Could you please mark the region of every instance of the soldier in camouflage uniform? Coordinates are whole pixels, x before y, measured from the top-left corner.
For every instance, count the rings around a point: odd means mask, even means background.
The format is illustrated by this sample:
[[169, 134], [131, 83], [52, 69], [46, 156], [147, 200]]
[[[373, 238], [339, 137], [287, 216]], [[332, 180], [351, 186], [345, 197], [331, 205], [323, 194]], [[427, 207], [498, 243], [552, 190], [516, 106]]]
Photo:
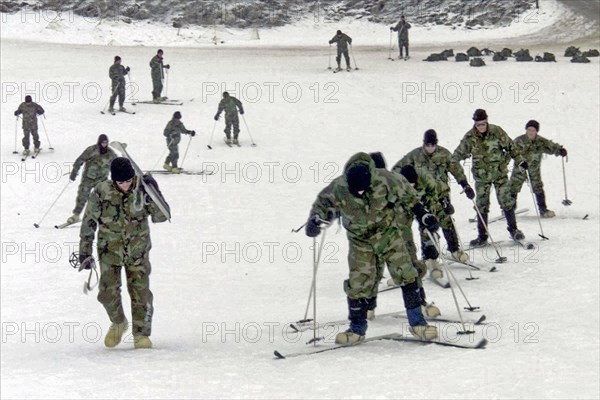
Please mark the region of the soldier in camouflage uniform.
[[151, 76], [153, 85], [153, 89], [152, 93], [153, 97], [153, 102], [158, 103], [167, 99], [166, 97], [161, 97], [161, 93], [163, 88], [162, 82], [164, 78], [164, 73], [163, 69], [170, 69], [170, 64], [163, 65], [163, 50], [159, 49], [156, 54], [151, 60], [149, 64], [151, 69]]
[[[224, 132], [226, 135], [226, 144], [238, 144], [238, 138], [240, 130], [239, 125], [238, 108], [240, 114], [243, 115], [244, 111], [241, 101], [234, 97], [230, 96], [228, 92], [223, 92], [223, 97], [218, 106], [218, 110], [214, 117], [214, 121], [218, 121], [221, 112], [225, 111], [225, 127]], [[233, 125], [233, 142], [231, 138], [231, 128]]]
[[433, 231], [439, 227], [437, 221], [418, 201], [416, 192], [402, 176], [382, 169], [376, 169], [372, 159], [367, 153], [357, 153], [346, 163], [343, 174], [321, 191], [313, 204], [306, 227], [306, 234], [310, 237], [319, 236], [323, 221], [330, 221], [339, 215], [349, 240], [349, 279], [345, 280], [344, 287], [348, 302], [350, 326], [349, 330], [336, 336], [336, 343], [351, 344], [363, 341], [367, 326], [367, 315], [377, 291], [379, 274], [378, 270], [387, 264], [389, 272], [396, 283], [402, 285], [403, 296], [411, 331], [415, 336], [429, 339], [437, 337], [437, 329], [426, 324], [421, 308], [423, 300], [418, 282], [419, 272], [414, 266], [399, 228], [398, 216], [410, 209], [422, 224]]
[[164, 163], [163, 168], [174, 173], [180, 173], [183, 169], [178, 167], [177, 165], [179, 157], [178, 149], [178, 145], [181, 140], [181, 134], [190, 134], [192, 137], [196, 135], [196, 131], [186, 129], [184, 125], [181, 121], [182, 116], [180, 112], [178, 111], [173, 114], [173, 118], [168, 123], [165, 128], [163, 133], [166, 138], [166, 141], [169, 153]]
[[[463, 188], [468, 198], [473, 199], [476, 195], [468, 183], [462, 167], [460, 163], [452, 161], [452, 154], [445, 148], [439, 145], [436, 131], [431, 129], [425, 132], [422, 146], [413, 150], [404, 156], [393, 168], [393, 172], [401, 173], [402, 168], [409, 165], [414, 167], [418, 178], [416, 189], [421, 194], [420, 198], [424, 205], [438, 219], [448, 246], [448, 250], [455, 259], [464, 262], [468, 262], [468, 256], [461, 248], [452, 218], [454, 210], [450, 200], [450, 187], [448, 181], [448, 173], [452, 174], [456, 180]], [[440, 265], [437, 259], [440, 255], [426, 233], [421, 231], [421, 246], [423, 257], [433, 278], [438, 278], [442, 276]]]
[[109, 107], [109, 112], [114, 112], [114, 105], [118, 95], [119, 107], [119, 111], [126, 111], [123, 105], [125, 100], [125, 76], [130, 72], [130, 67], [125, 67], [121, 64], [121, 60], [120, 56], [115, 56], [114, 60], [114, 64], [109, 68], [109, 76], [111, 80], [111, 88], [112, 94], [110, 98]]
[[347, 71], [351, 69], [350, 64], [350, 59], [348, 51], [348, 45], [352, 45], [352, 38], [345, 34], [339, 29], [336, 34], [329, 42], [329, 44], [337, 43], [337, 54], [336, 58], [337, 66], [337, 71], [341, 70], [341, 56], [343, 55], [345, 59]]
[[32, 101], [32, 97], [28, 94], [25, 98], [25, 102], [21, 103], [18, 108], [14, 113], [15, 116], [23, 115], [22, 127], [24, 135], [22, 142], [24, 149], [23, 155], [29, 154], [30, 140], [30, 134], [33, 138], [35, 151], [40, 151], [40, 142], [38, 133], [37, 116], [39, 115], [43, 115], [45, 111], [40, 105]]
[[[149, 286], [149, 277], [151, 270], [149, 255], [151, 245], [148, 215], [154, 223], [163, 222], [168, 219], [149, 198], [135, 173], [129, 160], [118, 156], [111, 163], [111, 179], [98, 184], [90, 195], [80, 231], [79, 258], [83, 265], [89, 264], [95, 234], [98, 229], [97, 250], [101, 274], [99, 284], [98, 301], [104, 306], [112, 323], [105, 337], [105, 347], [114, 347], [119, 344], [124, 333], [128, 328], [128, 321], [124, 313], [121, 296], [121, 271], [124, 266], [127, 283], [127, 288], [131, 299], [132, 325], [135, 348], [151, 348], [153, 344], [150, 340], [153, 311], [153, 296]], [[156, 180], [147, 175], [142, 178], [160, 194]]]
[[117, 156], [113, 150], [108, 147], [109, 141], [107, 135], [103, 134], [99, 135], [96, 145], [88, 146], [84, 151], [74, 162], [70, 176], [70, 181], [75, 181], [80, 167], [85, 164], [80, 185], [79, 185], [75, 208], [73, 210], [73, 215], [67, 219], [67, 223], [74, 223], [80, 221], [79, 216], [83, 210], [92, 189], [99, 183], [107, 179], [111, 161]]
[[489, 207], [489, 198], [492, 185], [495, 187], [497, 199], [505, 215], [507, 223], [507, 229], [514, 240], [521, 240], [525, 238], [524, 234], [518, 229], [515, 214], [515, 201], [510, 192], [507, 168], [511, 158], [520, 169], [527, 169], [527, 162], [523, 159], [514, 143], [502, 128], [488, 123], [488, 117], [486, 111], [478, 108], [473, 115], [474, 125], [465, 135], [451, 157], [453, 162], [459, 162], [472, 156], [473, 165], [472, 172], [475, 179], [476, 201], [477, 206], [483, 218], [478, 218], [478, 237], [471, 241], [471, 246], [482, 246], [486, 244], [488, 235], [486, 230]]
[[[539, 123], [534, 120], [529, 120], [526, 125], [526, 133], [516, 138], [514, 143], [528, 164], [532, 187], [541, 216], [545, 218], [551, 218], [555, 216], [555, 213], [547, 208], [541, 175], [541, 162], [543, 154], [551, 154], [564, 157], [567, 156], [567, 150], [560, 145], [538, 135], [539, 129]], [[527, 173], [515, 168], [512, 172], [510, 180], [510, 190], [515, 202], [523, 184], [527, 179]]]
[[403, 58], [403, 48], [407, 49], [406, 50], [406, 57], [403, 59], [406, 60], [409, 58], [409, 38], [408, 31], [411, 27], [410, 23], [406, 22], [404, 14], [402, 15], [399, 22], [394, 27], [390, 27], [390, 30], [398, 32], [399, 58]]

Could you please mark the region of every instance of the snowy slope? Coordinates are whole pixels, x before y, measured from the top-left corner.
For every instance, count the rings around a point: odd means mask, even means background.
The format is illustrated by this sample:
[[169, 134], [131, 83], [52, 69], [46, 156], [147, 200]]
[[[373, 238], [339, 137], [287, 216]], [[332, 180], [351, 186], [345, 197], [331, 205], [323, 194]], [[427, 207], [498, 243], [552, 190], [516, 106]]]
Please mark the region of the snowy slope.
[[[156, 51], [154, 42], [141, 47], [112, 47], [5, 40], [3, 27], [2, 55], [1, 188], [2, 253], [1, 282], [1, 392], [3, 398], [330, 398], [597, 398], [599, 393], [599, 146], [599, 59], [585, 65], [572, 64], [560, 56], [556, 64], [493, 63], [477, 70], [462, 63], [422, 63], [428, 43], [407, 62], [387, 61], [387, 49], [354, 49], [359, 70], [332, 75], [328, 69], [327, 48], [229, 48], [222, 46], [191, 48], [165, 46], [165, 59], [170, 65], [168, 96], [187, 101], [183, 106], [128, 105], [137, 115], [100, 115], [108, 97], [107, 69], [116, 53], [132, 68], [134, 98], [149, 99], [151, 88], [147, 64]], [[559, 204], [564, 197], [560, 158], [548, 157], [542, 169], [549, 206], [558, 216], [541, 222], [549, 241], [541, 242], [530, 193], [525, 185], [518, 204], [532, 210], [518, 219], [521, 230], [540, 247], [532, 252], [504, 245], [501, 252], [510, 259], [497, 273], [479, 272], [479, 280], [466, 281], [467, 270], [454, 268], [471, 303], [481, 306], [491, 324], [477, 330], [491, 341], [486, 351], [471, 351], [403, 343], [376, 342], [311, 357], [274, 361], [272, 351], [300, 351], [312, 335], [288, 335], [284, 325], [303, 317], [312, 274], [312, 240], [290, 231], [303, 223], [318, 191], [340, 172], [346, 160], [357, 151], [383, 151], [390, 165], [421, 143], [422, 133], [429, 128], [437, 129], [441, 145], [453, 150], [470, 126], [473, 109], [482, 108], [513, 137], [523, 133], [526, 120], [533, 118], [541, 122], [540, 134], [564, 145], [570, 151], [566, 170], [571, 208]], [[82, 294], [83, 274], [70, 269], [67, 256], [78, 243], [78, 228], [58, 231], [51, 227], [70, 215], [77, 187], [71, 183], [37, 230], [33, 228], [67, 183], [69, 164], [102, 133], [129, 144], [129, 151], [144, 169], [160, 166], [165, 149], [162, 129], [176, 109], [182, 111], [184, 125], [200, 133], [192, 142], [184, 165], [185, 169], [218, 168], [214, 176], [160, 176], [156, 177], [173, 210], [172, 223], [152, 225], [152, 282], [155, 304], [152, 351], [134, 351], [131, 337], [113, 351], [103, 348], [102, 337], [110, 323], [95, 296]], [[341, 283], [347, 274], [345, 234], [334, 228], [327, 233], [326, 259], [318, 269], [318, 319], [324, 321], [343, 319], [347, 312]], [[12, 113], [28, 90], [48, 111], [44, 123], [54, 151], [49, 153], [43, 127], [39, 126], [44, 151], [39, 159], [21, 163], [13, 152], [15, 125]], [[242, 121], [242, 148], [228, 149], [222, 142], [222, 121], [216, 125], [212, 150], [208, 150], [220, 93], [225, 88], [245, 103], [247, 128]], [[471, 205], [454, 184], [453, 195], [460, 236], [466, 242], [475, 236]], [[426, 283], [428, 295], [449, 319], [458, 317], [450, 291]], [[401, 294], [397, 290], [380, 294], [378, 313], [402, 310]], [[401, 320], [381, 319], [370, 323], [368, 336], [406, 329]], [[472, 251], [474, 261], [489, 269], [495, 256], [494, 252]], [[503, 223], [490, 225], [495, 240], [508, 239]], [[545, 45], [546, 50], [562, 55], [564, 45]], [[179, 148], [182, 157], [189, 140], [185, 136]], [[492, 216], [501, 212], [492, 199]], [[95, 103], [96, 87], [103, 91]], [[248, 132], [258, 146], [252, 149]], [[332, 329], [320, 333], [332, 338]]]

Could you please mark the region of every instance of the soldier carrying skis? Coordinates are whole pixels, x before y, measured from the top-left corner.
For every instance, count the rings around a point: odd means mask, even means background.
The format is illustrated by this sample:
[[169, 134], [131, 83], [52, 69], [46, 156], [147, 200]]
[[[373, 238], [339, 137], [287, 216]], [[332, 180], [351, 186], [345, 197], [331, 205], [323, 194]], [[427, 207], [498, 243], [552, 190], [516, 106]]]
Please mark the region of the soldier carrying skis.
[[[221, 112], [225, 111], [225, 127], [224, 132], [226, 135], [225, 142], [229, 145], [233, 144], [238, 145], [239, 143], [238, 138], [240, 130], [239, 125], [238, 108], [239, 110], [239, 114], [244, 115], [244, 110], [241, 101], [226, 92], [223, 92], [222, 99], [219, 103], [217, 112], [214, 117], [215, 122], [219, 119]], [[231, 128], [233, 125], [233, 141], [231, 138]]]
[[173, 173], [181, 173], [183, 169], [178, 167], [179, 152], [178, 151], [178, 145], [181, 140], [181, 134], [190, 134], [192, 137], [196, 135], [196, 131], [186, 129], [184, 125], [181, 121], [182, 115], [178, 110], [173, 115], [172, 119], [168, 122], [163, 132], [165, 137], [169, 153], [164, 163], [163, 167], [164, 169]]
[[119, 111], [125, 112], [127, 110], [124, 108], [125, 94], [125, 76], [130, 72], [130, 67], [124, 67], [121, 63], [121, 56], [115, 56], [113, 65], [109, 69], [109, 76], [111, 80], [111, 89], [112, 93], [110, 99], [108, 112], [114, 113], [114, 107], [115, 101], [118, 95], [119, 107]]
[[349, 72], [351, 70], [350, 63], [350, 59], [348, 51], [348, 45], [352, 45], [352, 38], [338, 30], [335, 36], [330, 40], [329, 39], [329, 44], [337, 43], [337, 54], [336, 58], [337, 66], [337, 71], [341, 71], [341, 56], [343, 55], [345, 59], [346, 64], [346, 68]]
[[163, 65], [163, 50], [159, 49], [156, 54], [151, 60], [149, 64], [151, 69], [151, 77], [153, 85], [153, 89], [152, 94], [154, 103], [159, 103], [162, 101], [167, 100], [167, 97], [161, 97], [161, 93], [163, 88], [162, 82], [164, 78], [164, 69], [170, 69], [170, 64]]
[[39, 115], [43, 115], [45, 111], [40, 105], [32, 101], [32, 96], [27, 95], [24, 102], [22, 102], [14, 113], [15, 117], [22, 114], [22, 127], [24, 136], [22, 140], [22, 144], [24, 148], [23, 155], [26, 156], [30, 153], [29, 146], [30, 148], [30, 134], [33, 138], [34, 146], [34, 152], [40, 152], [40, 143], [38, 131], [37, 116]]
[[137, 177], [129, 159], [117, 156], [110, 165], [111, 179], [100, 183], [93, 190], [89, 198], [80, 229], [79, 260], [84, 268], [91, 268], [93, 243], [97, 231], [97, 250], [100, 272], [98, 300], [104, 307], [112, 323], [105, 337], [104, 344], [111, 349], [120, 343], [123, 335], [130, 325], [124, 313], [121, 296], [121, 271], [124, 267], [131, 303], [133, 342], [135, 348], [152, 348], [152, 343], [150, 339], [153, 313], [153, 295], [149, 287], [149, 277], [151, 270], [149, 255], [151, 244], [148, 217], [155, 223], [164, 222], [167, 218], [147, 193], [139, 180], [143, 179], [146, 184], [162, 197], [156, 181], [149, 175]]
[[[555, 216], [554, 211], [548, 209], [546, 205], [545, 193], [541, 176], [541, 163], [543, 154], [550, 154], [563, 157], [567, 156], [567, 150], [559, 144], [538, 135], [540, 124], [534, 120], [529, 120], [526, 125], [526, 133], [516, 138], [513, 142], [527, 162], [529, 167], [528, 171], [531, 178], [532, 189], [535, 195], [540, 215], [545, 218], [551, 218]], [[523, 184], [527, 179], [527, 172], [514, 167], [511, 175], [510, 182], [510, 190], [515, 202], [521, 189]]]
[[398, 215], [409, 209], [417, 216], [417, 220], [428, 229], [435, 231], [439, 226], [437, 220], [418, 201], [416, 192], [402, 176], [383, 169], [376, 169], [372, 159], [367, 153], [357, 153], [349, 159], [344, 168], [344, 173], [320, 192], [311, 209], [306, 227], [306, 235], [313, 238], [319, 235], [324, 221], [331, 221], [339, 215], [346, 230], [349, 243], [349, 278], [343, 283], [348, 302], [350, 326], [348, 330], [336, 335], [336, 343], [345, 344], [353, 344], [363, 341], [367, 328], [367, 315], [377, 291], [379, 274], [377, 270], [387, 264], [389, 272], [396, 283], [402, 286], [403, 298], [409, 321], [411, 334], [422, 339], [432, 339], [438, 336], [436, 327], [428, 325], [424, 318], [421, 307], [423, 303], [422, 292], [418, 282], [420, 273], [413, 264], [400, 230]]
[[108, 147], [109, 140], [106, 134], [100, 134], [96, 144], [88, 147], [84, 151], [74, 162], [70, 176], [70, 181], [75, 181], [80, 167], [85, 164], [77, 194], [75, 207], [73, 210], [73, 215], [67, 219], [67, 223], [72, 224], [80, 221], [80, 215], [83, 210], [88, 199], [91, 191], [98, 183], [105, 181], [108, 177], [110, 164], [113, 159], [117, 157], [114, 151]]

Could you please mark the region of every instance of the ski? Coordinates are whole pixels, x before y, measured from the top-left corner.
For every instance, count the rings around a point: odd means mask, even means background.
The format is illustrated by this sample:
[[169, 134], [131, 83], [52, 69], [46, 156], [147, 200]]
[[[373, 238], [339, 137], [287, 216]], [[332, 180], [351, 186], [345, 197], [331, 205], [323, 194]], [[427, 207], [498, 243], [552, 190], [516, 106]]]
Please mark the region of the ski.
[[38, 150], [34, 150], [33, 154], [31, 156], [32, 159], [35, 159], [39, 154], [41, 150], [42, 149], [36, 149]]
[[[485, 244], [477, 246], [470, 246], [464, 249], [462, 249], [466, 252], [472, 250], [478, 249], [482, 249], [492, 245], [492, 243], [490, 242], [486, 242]], [[503, 240], [493, 242], [498, 246], [499, 246], [508, 242]]]
[[[505, 218], [504, 215], [499, 215], [501, 216], [498, 216], [488, 219], [488, 225], [491, 223], [506, 219]], [[529, 209], [527, 208], [522, 208], [524, 209], [519, 209], [515, 211], [515, 215], [525, 213], [529, 211]], [[469, 222], [474, 223], [478, 222], [477, 221], [477, 218], [469, 218]]]
[[[123, 113], [129, 114], [133, 115], [137, 113], [133, 111], [123, 110], [118, 110], [118, 112]], [[113, 115], [115, 115], [114, 112]]]
[[142, 186], [145, 193], [149, 195], [153, 201], [163, 214], [170, 221], [171, 216], [170, 209], [168, 205], [161, 195], [154, 190], [154, 188], [144, 182], [143, 177], [144, 173], [141, 169], [130, 156], [126, 149], [126, 144], [116, 141], [110, 142], [110, 146], [114, 148], [118, 151], [125, 157], [129, 159], [134, 169], [139, 181], [138, 185]]
[[424, 344], [433, 344], [451, 347], [466, 349], [482, 349], [486, 347], [488, 342], [486, 338], [482, 338], [477, 341], [473, 343], [468, 343], [455, 342], [443, 340], [424, 340], [412, 337], [399, 335], [393, 337], [385, 338], [383, 339], [388, 340], [406, 342], [410, 342]]
[[[461, 324], [461, 321], [438, 317], [434, 318], [429, 318], [425, 317], [426, 320], [431, 323], [439, 322], [443, 323], [456, 324]], [[483, 313], [478, 319], [472, 320], [464, 320], [463, 322], [466, 324], [471, 324], [477, 326], [484, 325], [487, 317]], [[392, 318], [401, 319], [409, 319], [405, 314], [396, 313], [396, 315], [392, 315]]]
[[513, 239], [514, 242], [519, 245], [523, 248], [527, 250], [531, 250], [535, 249], [535, 247], [534, 243], [525, 241], [524, 239], [521, 240]]
[[183, 102], [174, 100], [166, 100], [168, 101], [163, 101], [156, 103], [152, 101], [142, 101], [136, 102], [131, 104], [135, 106], [137, 104], [144, 104], [161, 105], [165, 105], [180, 106], [184, 104]]
[[232, 143], [228, 142], [228, 139], [226, 138], [224, 138], [224, 141], [227, 146], [231, 148], [233, 147]]
[[77, 223], [81, 221], [77, 221], [75, 222], [71, 222], [73, 223], [66, 222], [62, 224], [55, 225], [54, 227], [57, 229], [63, 229], [69, 226]]
[[153, 174], [174, 175], [213, 175], [215, 171], [197, 170], [182, 170], [182, 171], [178, 173], [174, 173], [170, 171], [164, 170], [148, 170], [144, 172], [147, 173]]
[[476, 270], [480, 271], [481, 269], [481, 267], [479, 267], [467, 261], [467, 262], [460, 261], [453, 258], [450, 258], [443, 256], [444, 260], [450, 264], [455, 263], [461, 264], [470, 268], [474, 270]]
[[31, 154], [29, 150], [25, 150], [22, 154], [21, 156], [21, 160], [22, 162], [26, 161], [26, 160], [29, 156]]
[[432, 282], [444, 289], [446, 289], [450, 288], [450, 283], [446, 281], [445, 283], [441, 278], [436, 279], [430, 276], [431, 277], [429, 277]]

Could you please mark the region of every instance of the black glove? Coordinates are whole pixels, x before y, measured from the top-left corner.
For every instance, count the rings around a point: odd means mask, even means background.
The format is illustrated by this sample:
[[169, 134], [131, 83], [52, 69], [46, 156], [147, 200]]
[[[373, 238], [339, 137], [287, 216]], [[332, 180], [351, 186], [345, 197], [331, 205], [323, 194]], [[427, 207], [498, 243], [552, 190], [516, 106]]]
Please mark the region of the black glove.
[[39, 115], [43, 115], [44, 113], [44, 111], [39, 110], [35, 112], [37, 113], [35, 114]]
[[90, 256], [92, 255], [84, 254], [79, 254], [79, 257], [80, 267], [87, 270], [91, 269], [91, 262], [87, 262], [85, 261], [92, 257]]
[[439, 223], [437, 219], [433, 214], [427, 213], [420, 219], [420, 222], [424, 228], [428, 229], [430, 232], [434, 232], [438, 230], [440, 227]]
[[308, 221], [305, 228], [306, 235], [310, 237], [317, 237], [321, 232], [320, 222], [317, 218], [317, 216], [312, 216]]
[[451, 203], [449, 198], [443, 198], [441, 202], [443, 208], [446, 215], [453, 215], [455, 211], [455, 210], [452, 204]]
[[130, 71], [130, 67], [128, 65], [125, 69], [126, 72], [129, 72]]
[[431, 245], [425, 245], [423, 248], [423, 254], [425, 259], [430, 259], [434, 260], [438, 258], [439, 257], [439, 253], [436, 248], [435, 246], [430, 244]]
[[240, 114], [243, 115], [244, 115], [244, 110], [240, 110]]
[[219, 114], [217, 114], [214, 116], [214, 120], [217, 121], [219, 120]]
[[390, 27], [390, 31], [393, 31], [394, 27]]
[[193, 137], [197, 134], [196, 133], [194, 130], [192, 130], [188, 132], [190, 133], [189, 134]]
[[18, 111], [17, 109], [14, 113], [15, 116], [18, 116], [20, 113], [19, 109]]
[[467, 198], [471, 200], [475, 198], [475, 193], [471, 186], [468, 184], [466, 180], [458, 183], [463, 187], [464, 192], [467, 197]]
[[562, 157], [566, 157], [567, 155], [567, 150], [565, 148], [561, 148], [559, 151], [559, 155]]
[[527, 161], [521, 161], [518, 165], [519, 169], [522, 171], [524, 171], [528, 169], [528, 165]]
[[170, 65], [168, 64], [164, 66], [166, 69], [170, 69]]
[[70, 179], [71, 181], [75, 181], [77, 176], [77, 173], [74, 171], [72, 171], [70, 175]]

